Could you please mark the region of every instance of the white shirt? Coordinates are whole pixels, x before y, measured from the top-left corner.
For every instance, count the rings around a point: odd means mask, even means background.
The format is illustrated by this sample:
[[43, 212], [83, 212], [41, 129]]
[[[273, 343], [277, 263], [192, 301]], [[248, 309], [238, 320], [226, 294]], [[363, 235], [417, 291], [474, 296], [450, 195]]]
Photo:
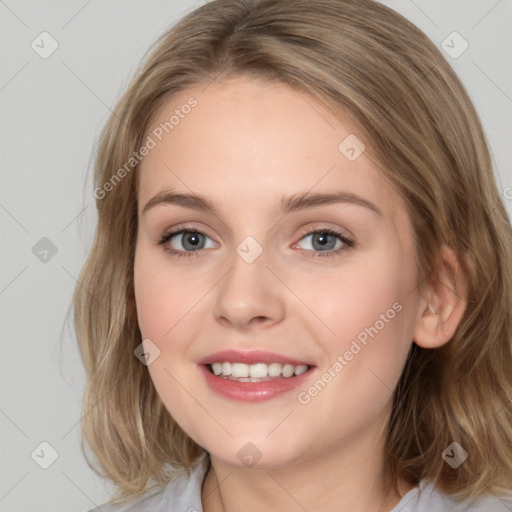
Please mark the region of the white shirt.
[[[128, 503], [121, 505], [103, 505], [87, 512], [203, 512], [201, 501], [201, 487], [208, 465], [206, 452], [200, 459], [190, 475], [184, 474], [170, 481], [163, 491], [156, 489]], [[492, 496], [477, 499], [472, 502], [459, 502], [438, 490], [426, 480], [421, 480], [418, 487], [409, 491], [390, 512], [512, 512], [512, 497]]]

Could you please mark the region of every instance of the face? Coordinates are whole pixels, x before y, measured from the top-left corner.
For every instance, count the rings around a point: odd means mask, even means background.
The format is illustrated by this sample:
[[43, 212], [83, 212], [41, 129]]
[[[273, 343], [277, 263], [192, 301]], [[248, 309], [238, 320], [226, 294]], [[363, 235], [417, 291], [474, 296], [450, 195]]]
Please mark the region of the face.
[[354, 136], [355, 126], [308, 96], [280, 84], [238, 78], [188, 89], [173, 97], [154, 119], [148, 135], [155, 143], [140, 167], [138, 232], [134, 270], [137, 315], [146, 351], [157, 356], [148, 368], [160, 397], [175, 420], [198, 443], [218, 459], [237, 467], [257, 462], [259, 467], [274, 467], [311, 460], [317, 456], [373, 442], [382, 431], [391, 410], [392, 395], [410, 349], [414, 325], [419, 313], [413, 232], [402, 199], [373, 166]]

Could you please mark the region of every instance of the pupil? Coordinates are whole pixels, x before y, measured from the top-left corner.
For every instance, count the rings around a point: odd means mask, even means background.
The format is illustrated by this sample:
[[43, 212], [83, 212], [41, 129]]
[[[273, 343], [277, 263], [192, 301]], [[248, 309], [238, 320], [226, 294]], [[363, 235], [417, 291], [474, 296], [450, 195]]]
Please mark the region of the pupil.
[[[321, 248], [325, 248], [329, 245], [329, 247], [327, 248], [333, 248], [333, 241], [335, 244], [335, 242], [334, 238], [329, 234], [323, 232], [316, 235], [315, 234], [314, 240], [318, 241], [319, 243]], [[328, 239], [329, 237], [333, 238], [333, 239], [330, 244], [329, 244]]]
[[200, 234], [198, 233], [191, 233], [186, 236], [185, 239], [184, 247], [190, 246], [187, 248], [192, 249], [197, 249], [197, 246], [200, 242]]

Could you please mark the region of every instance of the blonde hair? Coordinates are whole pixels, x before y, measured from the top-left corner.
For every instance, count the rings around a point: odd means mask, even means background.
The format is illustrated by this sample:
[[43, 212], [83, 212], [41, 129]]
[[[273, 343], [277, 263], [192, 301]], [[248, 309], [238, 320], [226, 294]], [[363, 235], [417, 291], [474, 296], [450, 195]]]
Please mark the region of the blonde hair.
[[[467, 308], [453, 338], [439, 349], [424, 349], [413, 343], [395, 397], [385, 443], [386, 472], [395, 485], [400, 477], [417, 484], [421, 478], [433, 479], [443, 491], [464, 498], [508, 490], [512, 481], [512, 229], [495, 181], [486, 138], [474, 107], [459, 79], [434, 44], [420, 30], [396, 12], [372, 0], [214, 0], [193, 11], [159, 38], [119, 102], [101, 134], [94, 175], [98, 219], [93, 245], [79, 277], [73, 299], [75, 329], [87, 376], [83, 406], [82, 445], [87, 462], [98, 474], [116, 484], [118, 502], [138, 496], [154, 486], [163, 485], [181, 471], [188, 471], [204, 451], [173, 420], [158, 396], [147, 369], [133, 354], [140, 341], [133, 287], [133, 267], [137, 225], [137, 165], [106, 191], [105, 185], [142, 145], [151, 119], [173, 94], [212, 80], [244, 75], [283, 83], [354, 119], [358, 137], [367, 143], [367, 152], [406, 202], [415, 235], [420, 290], [423, 294], [428, 277], [436, 274], [441, 245], [449, 245], [458, 255], [467, 283]], [[454, 470], [440, 456], [452, 442], [458, 442], [468, 453], [468, 459]], [[102, 468], [96, 468], [85, 453], [85, 440]]]

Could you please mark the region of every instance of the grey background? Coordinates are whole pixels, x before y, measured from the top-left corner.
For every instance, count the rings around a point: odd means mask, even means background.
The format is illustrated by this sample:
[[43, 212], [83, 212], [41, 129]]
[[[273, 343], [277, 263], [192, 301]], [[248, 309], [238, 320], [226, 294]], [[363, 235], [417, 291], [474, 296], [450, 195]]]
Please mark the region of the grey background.
[[[2, 320], [0, 430], [0, 511], [85, 511], [107, 500], [110, 488], [89, 469], [79, 449], [80, 412], [84, 375], [72, 331], [64, 325], [75, 281], [92, 241], [96, 218], [91, 182], [85, 177], [100, 129], [150, 44], [171, 24], [204, 2], [199, 0], [161, 0], [124, 2], [120, 0], [26, 1], [0, 0], [2, 65], [0, 73], [1, 145], [2, 164], [0, 205], [1, 247], [0, 299]], [[447, 57], [471, 94], [489, 139], [499, 183], [510, 217], [512, 210], [511, 131], [512, 90], [510, 21], [512, 17], [512, 0], [395, 0], [385, 2], [419, 26], [438, 46], [455, 30], [469, 43], [469, 48], [457, 58]], [[40, 57], [30, 45], [45, 30], [58, 42], [58, 48], [47, 60]], [[37, 465], [51, 461], [51, 449], [41, 443], [48, 442], [59, 455], [46, 470]], [[63, 352], [58, 351], [62, 335]]]

